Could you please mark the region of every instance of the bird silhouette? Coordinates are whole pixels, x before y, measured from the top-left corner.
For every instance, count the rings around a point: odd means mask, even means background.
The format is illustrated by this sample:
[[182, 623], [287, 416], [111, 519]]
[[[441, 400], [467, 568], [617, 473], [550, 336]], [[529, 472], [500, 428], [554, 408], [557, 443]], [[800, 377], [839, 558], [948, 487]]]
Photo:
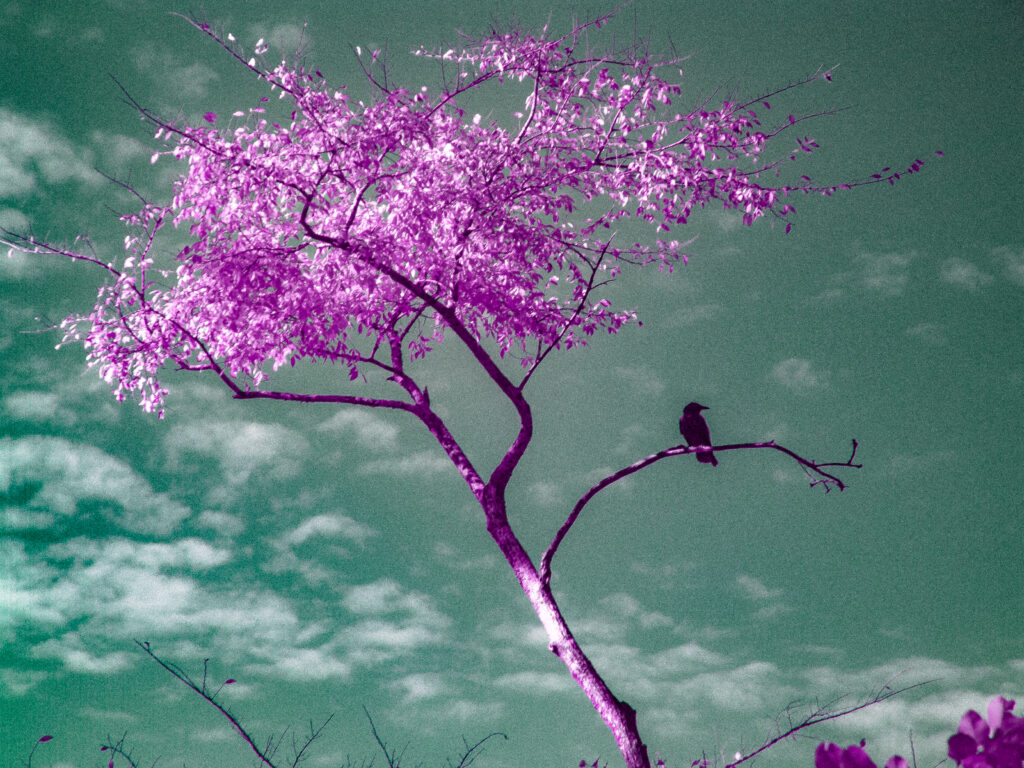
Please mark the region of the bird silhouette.
[[[685, 408], [679, 422], [680, 432], [690, 447], [701, 446], [711, 446], [710, 432], [707, 423], [701, 414], [701, 410], [707, 410], [708, 408], [696, 402], [690, 402]], [[718, 462], [711, 450], [696, 451], [697, 460], [702, 463], [710, 463], [714, 466], [718, 466]]]

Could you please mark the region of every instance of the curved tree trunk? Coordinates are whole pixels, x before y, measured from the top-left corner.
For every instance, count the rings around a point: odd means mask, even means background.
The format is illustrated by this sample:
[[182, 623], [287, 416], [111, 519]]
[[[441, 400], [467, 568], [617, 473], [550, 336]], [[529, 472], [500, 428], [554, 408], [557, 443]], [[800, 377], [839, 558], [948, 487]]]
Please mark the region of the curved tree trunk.
[[636, 711], [626, 702], [616, 698], [575, 639], [564, 619], [548, 585], [542, 581], [538, 572], [508, 523], [504, 495], [488, 485], [481, 500], [487, 523], [487, 529], [510, 565], [542, 624], [549, 639], [549, 648], [566, 666], [611, 731], [624, 758], [627, 768], [651, 768], [647, 748], [638, 734]]

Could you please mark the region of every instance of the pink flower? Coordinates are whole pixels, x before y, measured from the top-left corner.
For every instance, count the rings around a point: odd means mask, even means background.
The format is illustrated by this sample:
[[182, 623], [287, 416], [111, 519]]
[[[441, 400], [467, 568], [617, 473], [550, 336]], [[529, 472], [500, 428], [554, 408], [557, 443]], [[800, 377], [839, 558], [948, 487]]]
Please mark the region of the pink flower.
[[1016, 702], [997, 696], [990, 702], [987, 710], [988, 722], [972, 709], [964, 714], [957, 732], [948, 739], [948, 754], [957, 764], [966, 768], [1022, 768], [1024, 764], [1024, 719], [1011, 714]]

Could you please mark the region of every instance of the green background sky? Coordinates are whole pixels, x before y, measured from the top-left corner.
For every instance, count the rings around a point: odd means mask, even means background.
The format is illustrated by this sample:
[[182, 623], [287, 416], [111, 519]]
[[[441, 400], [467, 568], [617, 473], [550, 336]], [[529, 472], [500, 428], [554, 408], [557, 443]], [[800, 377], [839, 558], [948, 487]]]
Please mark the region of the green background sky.
[[[1018, 2], [636, 2], [613, 29], [686, 52], [687, 98], [694, 102], [720, 86], [752, 96], [838, 63], [835, 77], [773, 105], [780, 113], [852, 105], [808, 130], [823, 147], [801, 170], [837, 183], [946, 153], [894, 187], [873, 186], [831, 199], [797, 199], [794, 232], [742, 226], [716, 209], [693, 218], [692, 262], [671, 276], [652, 271], [624, 275], [609, 296], [640, 311], [645, 324], [549, 361], [530, 384], [538, 436], [510, 491], [512, 521], [536, 559], [576, 498], [605, 473], [678, 441], [676, 420], [688, 400], [704, 402], [717, 443], [774, 438], [809, 457], [844, 459], [855, 436], [865, 465], [842, 494], [809, 490], [798, 467], [769, 452], [724, 453], [716, 470], [684, 457], [662, 462], [594, 501], [557, 556], [554, 583], [572, 626], [616, 691], [639, 709], [641, 731], [672, 767], [758, 745], [785, 705], [934, 679], [934, 684], [816, 733], [846, 743], [865, 737], [876, 758], [907, 751], [911, 728], [922, 765], [937, 762], [960, 713], [997, 695], [1024, 696], [1024, 586], [1022, 502], [1024, 447], [1023, 6]], [[74, 346], [53, 351], [57, 338], [38, 323], [88, 309], [103, 274], [87, 266], [18, 257], [0, 262], [0, 766], [20, 765], [36, 737], [51, 732], [32, 764], [62, 768], [99, 764], [99, 740], [127, 732], [140, 764], [248, 766], [250, 758], [227, 724], [133, 647], [135, 637], [195, 673], [209, 657], [212, 679], [237, 678], [224, 700], [260, 738], [337, 713], [308, 765], [325, 768], [375, 752], [362, 706], [410, 764], [436, 765], [493, 730], [510, 738], [490, 746], [478, 766], [575, 766], [581, 758], [619, 760], [610, 736], [553, 655], [462, 482], [422, 426], [400, 415], [328, 407], [234, 402], [212, 377], [171, 375], [167, 418], [163, 422], [113, 400]], [[111, 73], [141, 102], [169, 116], [246, 108], [258, 94], [250, 77], [203, 36], [165, 11], [196, 12], [200, 4], [175, 0], [2, 0], [0, 9], [0, 225], [66, 242], [86, 232], [105, 259], [119, 255], [131, 199], [93, 170], [131, 180], [155, 200], [166, 201], [174, 163], [149, 164], [151, 132], [123, 102]], [[611, 3], [481, 2], [266, 2], [205, 0], [205, 14], [250, 47], [259, 36], [293, 49], [304, 21], [310, 61], [333, 82], [365, 88], [349, 46], [389, 47], [393, 76], [413, 87], [439, 80], [434, 66], [405, 52], [516, 21], [565, 29], [572, 18], [608, 10]], [[474, 456], [492, 457], [510, 434], [512, 415], [457, 349], [426, 363], [431, 394]], [[285, 383], [311, 391], [351, 391], [343, 373], [321, 367], [296, 373]], [[782, 746], [768, 764], [810, 766], [814, 741]]]

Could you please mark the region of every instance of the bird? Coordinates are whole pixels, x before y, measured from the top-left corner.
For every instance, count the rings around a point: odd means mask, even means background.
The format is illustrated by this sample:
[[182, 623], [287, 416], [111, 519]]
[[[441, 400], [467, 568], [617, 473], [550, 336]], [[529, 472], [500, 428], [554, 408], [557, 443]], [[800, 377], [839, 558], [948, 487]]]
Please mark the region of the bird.
[[[690, 447], [701, 446], [711, 446], [710, 432], [707, 423], [701, 414], [701, 410], [707, 410], [708, 408], [696, 402], [690, 402], [685, 408], [679, 422], [680, 432]], [[696, 451], [697, 460], [702, 463], [710, 463], [714, 466], [718, 466], [718, 462], [711, 450]]]

